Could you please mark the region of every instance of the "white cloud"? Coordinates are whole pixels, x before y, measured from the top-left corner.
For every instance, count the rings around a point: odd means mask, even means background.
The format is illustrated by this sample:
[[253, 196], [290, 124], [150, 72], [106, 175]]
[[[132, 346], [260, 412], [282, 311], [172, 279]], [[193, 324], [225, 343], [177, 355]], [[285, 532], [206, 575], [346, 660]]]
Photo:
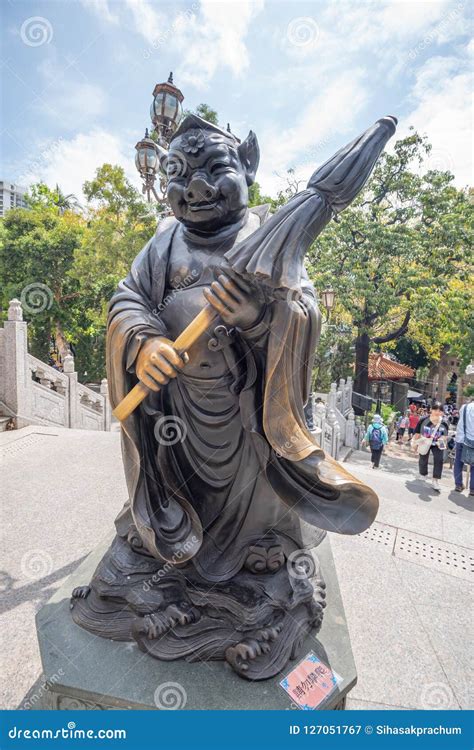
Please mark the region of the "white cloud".
[[146, 0], [125, 0], [125, 4], [131, 12], [135, 26], [136, 31], [140, 33], [148, 44], [152, 45], [160, 36], [166, 28], [170, 25], [169, 20], [165, 14], [161, 13], [157, 10], [156, 5], [153, 5]]
[[38, 99], [34, 101], [33, 106], [48, 114], [66, 128], [78, 129], [94, 122], [96, 118], [106, 113], [107, 103], [107, 97], [105, 91], [99, 86], [79, 78], [74, 61], [59, 62], [54, 54], [44, 60], [38, 67], [40, 73], [45, 84]]
[[[287, 106], [287, 91], [297, 91], [298, 107], [297, 124], [282, 131], [270, 130], [261, 134], [262, 166], [257, 179], [268, 193], [282, 188], [283, 182], [273, 175], [276, 170], [283, 175], [289, 166], [295, 167], [298, 176], [307, 178], [318, 164], [371, 122], [361, 122], [360, 115], [377, 101], [382, 108], [375, 117], [391, 112], [402, 115], [397, 137], [403, 137], [412, 123], [433, 142], [432, 165], [437, 167], [446, 162], [445, 168], [454, 171], [460, 184], [472, 181], [469, 159], [469, 131], [472, 126], [468, 72], [463, 53], [449, 59], [432, 57], [424, 66], [420, 67], [427, 54], [435, 55], [439, 45], [466, 33], [467, 3], [438, 0], [423, 2], [405, 2], [398, 0], [357, 3], [345, 2], [318, 5], [311, 17], [299, 17], [295, 7], [295, 17], [285, 26], [275, 27], [273, 41], [279, 43], [287, 64], [267, 75], [267, 85], [276, 93], [282, 91], [282, 106]], [[405, 86], [407, 95], [400, 103], [391, 93], [393, 84]], [[409, 88], [412, 77], [414, 81], [411, 93]]]
[[364, 77], [361, 69], [338, 75], [325, 88], [319, 87], [319, 92], [305, 109], [298, 113], [296, 124], [285, 130], [274, 130], [265, 132], [259, 137], [262, 154], [262, 162], [257, 178], [265, 191], [273, 194], [282, 188], [283, 182], [275, 173], [284, 175], [289, 168], [295, 168], [301, 178], [307, 180], [320, 163], [358, 134], [354, 129], [356, 120], [369, 98], [369, 91], [364, 82]]
[[190, 73], [199, 61], [198, 55], [202, 52], [207, 59], [206, 64], [207, 70], [212, 69], [212, 75], [220, 63], [229, 68], [235, 75], [239, 75], [249, 67], [249, 54], [244, 40], [254, 17], [263, 10], [264, 4], [262, 0], [244, 0], [230, 1], [225, 3], [214, 0], [201, 0], [202, 23], [196, 18], [197, 32], [193, 41], [201, 48], [191, 51], [188, 47], [188, 56], [183, 63], [183, 68]]
[[175, 70], [181, 84], [188, 84], [205, 89], [218, 69], [227, 68], [236, 76], [240, 75], [249, 67], [249, 55], [245, 40], [251, 22], [264, 6], [264, 0], [205, 0], [182, 6], [175, 16], [163, 14], [157, 9], [157, 5], [147, 0], [125, 0], [124, 5], [131, 14], [136, 32], [141, 35], [149, 47], [144, 53], [149, 55], [166, 44], [167, 52], [174, 52], [180, 61]]
[[378, 22], [378, 32], [382, 34], [382, 41], [393, 40], [396, 36], [402, 40], [423, 34], [426, 28], [438, 23], [443, 20], [450, 4], [449, 0], [431, 0], [427, 2], [399, 0], [392, 0], [384, 5], [379, 3]]
[[[449, 170], [454, 173], [456, 184], [461, 187], [473, 184], [472, 145], [472, 133], [473, 121], [471, 104], [472, 88], [472, 76], [469, 58], [437, 57], [431, 59], [416, 73], [416, 81], [412, 91], [413, 110], [403, 119], [407, 126], [412, 125], [421, 133], [425, 133], [434, 148], [428, 162], [428, 166], [435, 169]], [[402, 128], [400, 138], [407, 133]]]
[[108, 0], [81, 0], [83, 6], [91, 11], [108, 24], [119, 24], [119, 17], [111, 11]]
[[73, 193], [82, 201], [82, 183], [93, 178], [97, 167], [105, 163], [117, 164], [123, 167], [127, 176], [136, 187], [141, 185], [135, 168], [133, 145], [123, 143], [117, 136], [100, 129], [96, 129], [88, 133], [80, 133], [70, 140], [61, 138], [54, 142], [40, 145], [36, 149], [34, 158], [27, 161], [23, 169], [20, 166], [18, 182], [27, 185], [40, 181], [52, 186], [59, 184], [64, 193]]
[[[409, 2], [404, 0], [394, 0], [357, 3], [351, 1], [317, 5], [318, 12], [314, 12], [312, 17], [292, 20], [307, 21], [307, 34], [314, 39], [311, 43], [299, 44], [292, 34], [291, 21], [282, 40], [282, 48], [292, 61], [303, 63], [316, 60], [324, 71], [338, 69], [344, 66], [349, 69], [354, 58], [360, 65], [362, 56], [366, 65], [374, 74], [387, 76], [391, 79], [402, 70], [402, 66], [408, 63], [429, 47], [435, 47], [468, 29], [468, 4], [449, 0], [433, 0]], [[315, 23], [317, 27], [316, 33], [309, 23]]]

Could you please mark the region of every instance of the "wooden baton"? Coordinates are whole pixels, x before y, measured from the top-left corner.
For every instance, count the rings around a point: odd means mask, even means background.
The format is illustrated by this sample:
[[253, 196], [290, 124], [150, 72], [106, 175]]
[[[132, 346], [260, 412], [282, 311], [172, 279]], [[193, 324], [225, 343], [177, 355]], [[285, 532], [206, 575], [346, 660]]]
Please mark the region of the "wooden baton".
[[[208, 327], [218, 316], [217, 311], [208, 303], [198, 314], [177, 338], [173, 346], [179, 353], [183, 353], [205, 332]], [[113, 415], [122, 422], [129, 417], [132, 413], [150, 392], [149, 388], [140, 381], [132, 389], [119, 403], [113, 411]]]

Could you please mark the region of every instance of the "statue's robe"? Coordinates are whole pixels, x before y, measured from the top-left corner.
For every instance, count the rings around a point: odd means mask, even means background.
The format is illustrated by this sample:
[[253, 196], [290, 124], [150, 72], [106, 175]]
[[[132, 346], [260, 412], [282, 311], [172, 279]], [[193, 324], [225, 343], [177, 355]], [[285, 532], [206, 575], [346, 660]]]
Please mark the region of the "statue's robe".
[[[122, 445], [129, 500], [115, 523], [120, 537], [139, 538], [145, 552], [163, 561], [178, 562], [190, 559], [201, 576], [208, 581], [230, 580], [248, 560], [251, 548], [259, 543], [282, 548], [285, 555], [302, 545], [300, 518], [314, 528], [352, 534], [362, 532], [374, 519], [379, 505], [375, 493], [322, 453], [306, 426], [302, 410], [310, 391], [313, 354], [319, 336], [320, 322], [313, 287], [306, 277], [301, 279], [302, 298], [284, 295], [268, 304], [263, 318], [250, 331], [235, 330], [229, 343], [236, 366], [217, 377], [196, 377], [186, 374], [186, 369], [158, 393], [150, 394], [122, 426]], [[110, 399], [114, 408], [136, 383], [135, 362], [141, 346], [151, 336], [169, 336], [165, 314], [168, 295], [180, 292], [169, 288], [169, 261], [172, 244], [177, 236], [185, 243], [186, 230], [172, 217], [161, 222], [157, 232], [134, 261], [130, 274], [120, 285], [109, 306], [107, 361]], [[264, 213], [251, 210], [243, 227], [229, 240], [234, 247], [248, 232], [248, 218], [260, 220]], [[204, 268], [199, 278], [189, 277], [192, 284], [208, 285], [212, 279]], [[210, 330], [211, 346], [220, 342]]]

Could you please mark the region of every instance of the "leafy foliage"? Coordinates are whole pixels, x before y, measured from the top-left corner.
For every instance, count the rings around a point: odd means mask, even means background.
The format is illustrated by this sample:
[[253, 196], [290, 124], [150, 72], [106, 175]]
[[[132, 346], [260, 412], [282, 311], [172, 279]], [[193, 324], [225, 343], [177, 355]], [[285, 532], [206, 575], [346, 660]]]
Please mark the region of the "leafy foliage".
[[[472, 193], [455, 189], [450, 173], [422, 169], [431, 149], [425, 138], [414, 132], [396, 143], [392, 153], [384, 153], [366, 187], [356, 201], [329, 226], [312, 247], [307, 262], [309, 273], [319, 291], [330, 286], [336, 290], [336, 304], [329, 326], [325, 327], [316, 354], [314, 379], [317, 390], [326, 390], [331, 382], [355, 372], [357, 389], [364, 392], [369, 350], [374, 347], [388, 349], [413, 366], [426, 368], [446, 350], [466, 361], [472, 358], [474, 332], [472, 269]], [[33, 186], [28, 195], [29, 209], [12, 209], [0, 223], [0, 272], [2, 280], [2, 309], [6, 311], [10, 298], [20, 297], [26, 286], [43, 283], [51, 292], [50, 304], [39, 312], [24, 311], [29, 323], [30, 351], [45, 361], [52, 336], [60, 346], [73, 346], [80, 377], [96, 381], [105, 375], [105, 327], [107, 304], [119, 280], [126, 275], [135, 256], [154, 233], [162, 206], [151, 207], [127, 180], [121, 167], [104, 163], [84, 186], [86, 205], [80, 208], [74, 196], [65, 196], [57, 185], [53, 190], [42, 184]], [[250, 187], [250, 206], [269, 203], [273, 212], [301, 188], [293, 170], [287, 171], [285, 188], [274, 198], [263, 194], [258, 182]], [[203, 103], [195, 112], [209, 121], [218, 123], [217, 113]]]
[[200, 117], [206, 121], [219, 127], [218, 117], [218, 113], [208, 105], [204, 103], [202, 103], [197, 106], [195, 110], [184, 110], [184, 116], [187, 116], [191, 114], [194, 114]]
[[422, 166], [431, 148], [425, 139], [414, 132], [395, 144], [393, 153], [383, 153], [363, 193], [324, 232], [312, 248], [309, 258], [309, 271], [318, 289], [333, 286], [341, 306], [349, 316], [356, 335], [356, 391], [367, 393], [368, 354], [373, 345], [388, 345], [407, 333], [433, 358], [439, 357], [443, 344], [447, 344], [461, 356], [468, 356], [472, 332], [472, 292], [467, 281], [472, 270], [472, 204], [467, 193], [454, 188], [451, 173], [430, 170], [423, 172]]
[[39, 188], [33, 193], [30, 210], [18, 208], [8, 211], [3, 220], [0, 248], [0, 273], [2, 280], [2, 309], [7, 310], [9, 300], [15, 297], [20, 298], [29, 291], [43, 295], [43, 304], [25, 308], [25, 317], [30, 323], [29, 330], [31, 351], [34, 355], [47, 360], [51, 335], [61, 335], [61, 331], [69, 327], [74, 316], [74, 307], [81, 295], [79, 282], [70, 275], [76, 253], [81, 246], [84, 224], [82, 217], [69, 210], [59, 213], [51, 192]]
[[82, 213], [73, 212], [74, 201], [67, 207], [61, 193], [42, 184], [34, 185], [28, 196], [29, 209], [16, 209], [8, 211], [2, 223], [0, 250], [0, 269], [2, 281], [2, 309], [6, 310], [10, 299], [21, 296], [26, 287], [44, 285], [50, 292], [45, 309], [38, 312], [24, 308], [24, 315], [29, 323], [30, 350], [36, 356], [47, 362], [52, 337], [63, 354], [71, 346], [76, 356], [76, 366], [81, 378], [98, 380], [105, 376], [105, 330], [107, 305], [120, 279], [126, 275], [134, 258], [156, 229], [156, 214], [127, 180], [121, 167], [105, 164], [96, 171], [94, 179], [83, 186], [87, 205]]

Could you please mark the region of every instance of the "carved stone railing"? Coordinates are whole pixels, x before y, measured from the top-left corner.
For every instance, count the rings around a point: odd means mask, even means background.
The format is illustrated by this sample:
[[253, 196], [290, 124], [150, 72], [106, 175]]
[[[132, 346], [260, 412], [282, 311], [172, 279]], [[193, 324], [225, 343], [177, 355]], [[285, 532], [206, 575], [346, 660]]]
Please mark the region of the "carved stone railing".
[[328, 409], [326, 404], [320, 403], [314, 406], [313, 411], [313, 419], [314, 427], [313, 431], [318, 442], [323, 450], [337, 460], [339, 456], [341, 441], [341, 435], [339, 425], [333, 409]]
[[19, 428], [32, 424], [49, 424], [77, 429], [110, 430], [111, 413], [108, 398], [107, 380], [102, 380], [99, 394], [79, 382], [72, 354], [65, 357], [62, 372], [34, 357], [27, 351], [27, 324], [23, 319], [22, 309], [20, 301], [15, 299], [10, 302], [8, 318], [0, 332], [0, 402], [4, 403], [10, 414], [14, 414], [15, 426]]
[[[360, 449], [364, 434], [365, 428], [360, 418], [355, 416], [352, 406], [353, 383], [350, 377], [346, 381], [342, 379], [338, 383], [332, 383], [329, 393], [312, 393], [313, 407], [313, 422], [317, 431], [321, 430], [321, 434], [317, 438], [324, 450], [334, 458], [338, 458], [341, 447], [345, 446], [356, 450]], [[322, 399], [320, 403], [314, 404], [316, 398]]]
[[65, 375], [31, 355], [27, 354], [27, 367], [30, 373], [31, 384], [27, 382], [27, 388], [30, 384], [29, 403], [29, 414], [37, 424], [51, 423], [66, 427], [69, 427], [69, 411], [68, 407], [69, 397], [69, 379]]

